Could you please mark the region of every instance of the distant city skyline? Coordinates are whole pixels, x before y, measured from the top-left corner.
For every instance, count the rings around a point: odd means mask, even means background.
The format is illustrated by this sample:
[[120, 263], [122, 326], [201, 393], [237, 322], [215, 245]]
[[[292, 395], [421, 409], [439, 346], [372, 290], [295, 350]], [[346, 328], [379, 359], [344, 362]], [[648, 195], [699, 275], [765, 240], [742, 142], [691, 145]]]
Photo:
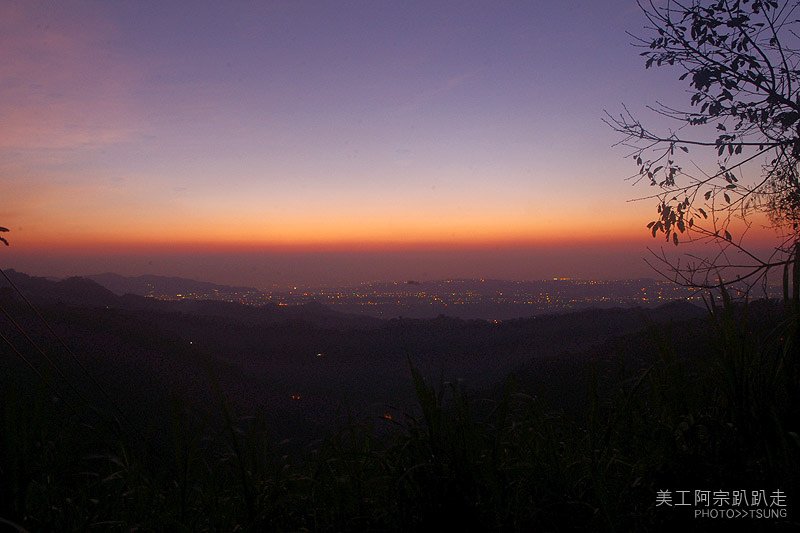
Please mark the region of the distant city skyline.
[[[130, 294], [166, 301], [196, 301], [201, 300], [222, 301], [258, 307], [263, 306], [294, 307], [312, 304], [320, 304], [336, 311], [365, 315], [377, 318], [434, 318], [442, 314], [458, 318], [496, 321], [540, 314], [562, 313], [592, 308], [629, 307], [655, 307], [677, 301], [688, 302], [704, 306], [705, 291], [680, 286], [665, 280], [643, 279], [604, 281], [600, 280], [582, 280], [563, 277], [533, 281], [511, 281], [491, 279], [450, 279], [420, 282], [413, 280], [315, 288], [301, 286], [275, 287], [260, 290], [253, 287], [229, 286], [176, 277], [150, 276], [126, 277], [111, 273], [87, 277], [119, 296]], [[772, 298], [780, 296], [780, 286], [767, 293]]]

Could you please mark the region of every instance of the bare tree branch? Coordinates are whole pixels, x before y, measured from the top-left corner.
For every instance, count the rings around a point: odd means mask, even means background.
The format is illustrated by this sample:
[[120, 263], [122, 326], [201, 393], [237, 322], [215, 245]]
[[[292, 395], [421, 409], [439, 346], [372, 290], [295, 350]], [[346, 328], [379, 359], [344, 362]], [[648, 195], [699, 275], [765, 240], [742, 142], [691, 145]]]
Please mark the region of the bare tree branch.
[[[673, 67], [689, 85], [689, 110], [684, 110], [658, 103], [645, 109], [659, 117], [677, 121], [678, 127], [661, 133], [646, 126], [624, 104], [619, 114], [605, 113], [604, 122], [621, 137], [615, 146], [631, 148], [627, 156], [635, 161], [638, 172], [629, 178], [636, 183], [645, 180], [659, 191], [638, 197], [631, 201], [658, 200], [657, 215], [647, 226], [654, 238], [661, 234], [667, 242], [716, 244], [718, 251], [707, 256], [685, 255], [683, 262], [661, 251], [647, 261], [656, 271], [679, 284], [701, 288], [718, 288], [734, 281], [747, 288], [764, 281], [769, 271], [793, 265], [800, 240], [800, 49], [796, 14], [800, 1], [750, 0], [693, 0], [686, 2], [671, 0], [659, 5], [650, 0], [638, 3], [647, 22], [645, 37], [630, 34], [645, 60], [645, 67]], [[752, 225], [749, 217], [764, 214], [783, 241], [763, 257], [743, 239]], [[691, 151], [716, 151], [716, 169], [705, 169], [689, 156]], [[745, 228], [735, 239], [733, 234], [740, 223]], [[695, 168], [698, 174], [685, 170]]]

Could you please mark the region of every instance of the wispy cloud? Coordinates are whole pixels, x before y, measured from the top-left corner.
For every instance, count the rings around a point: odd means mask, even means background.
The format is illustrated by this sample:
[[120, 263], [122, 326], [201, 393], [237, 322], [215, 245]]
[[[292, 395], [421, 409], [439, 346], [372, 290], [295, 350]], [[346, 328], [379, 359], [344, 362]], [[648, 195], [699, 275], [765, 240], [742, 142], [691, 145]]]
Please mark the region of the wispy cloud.
[[113, 49], [115, 31], [114, 26], [98, 16], [86, 21], [87, 14], [58, 13], [50, 15], [48, 6], [29, 3], [5, 3], [0, 9], [0, 119], [4, 127], [0, 131], [0, 150], [57, 150], [98, 146], [119, 142], [133, 135], [139, 125], [131, 103], [131, 94], [139, 74], [125, 55]]

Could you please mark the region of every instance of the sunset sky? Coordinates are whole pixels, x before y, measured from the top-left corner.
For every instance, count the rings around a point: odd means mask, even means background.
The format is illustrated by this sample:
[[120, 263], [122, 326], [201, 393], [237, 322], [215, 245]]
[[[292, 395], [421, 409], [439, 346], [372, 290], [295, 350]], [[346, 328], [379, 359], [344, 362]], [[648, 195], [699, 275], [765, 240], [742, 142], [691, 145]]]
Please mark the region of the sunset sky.
[[0, 205], [0, 224], [12, 229], [0, 265], [42, 275], [68, 275], [112, 270], [125, 274], [168, 274], [265, 287], [277, 283], [344, 283], [382, 279], [473, 277], [536, 279], [559, 275], [617, 278], [651, 274], [641, 259], [653, 243], [644, 226], [654, 216], [654, 202], [626, 202], [653, 191], [624, 181], [636, 169], [613, 144], [619, 139], [601, 121], [604, 109], [618, 113], [622, 102], [637, 111], [655, 100], [684, 101], [687, 97], [675, 71], [645, 69], [625, 30], [642, 34], [643, 18], [634, 0], [539, 2], [144, 2], [16, 2], [0, 1], [0, 181], [5, 198]]

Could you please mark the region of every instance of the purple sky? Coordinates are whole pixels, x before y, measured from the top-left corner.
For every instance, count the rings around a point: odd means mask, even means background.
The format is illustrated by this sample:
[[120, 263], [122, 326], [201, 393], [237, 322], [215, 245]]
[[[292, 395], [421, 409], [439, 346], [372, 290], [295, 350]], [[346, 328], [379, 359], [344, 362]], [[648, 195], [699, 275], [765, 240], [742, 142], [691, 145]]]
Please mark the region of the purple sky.
[[674, 71], [646, 71], [625, 30], [641, 34], [644, 19], [633, 0], [569, 2], [3, 2], [0, 9], [0, 179], [8, 197], [0, 208], [0, 223], [13, 229], [1, 264], [39, 274], [61, 275], [113, 270], [128, 274], [157, 273], [259, 285], [464, 276], [536, 278], [562, 274], [586, 277], [627, 277], [648, 272], [640, 260], [650, 242], [644, 229], [655, 205], [625, 201], [650, 192], [623, 180], [636, 169], [611, 145], [619, 139], [601, 122], [603, 110], [620, 111], [622, 101], [636, 111], [657, 99], [680, 102], [686, 97]]

